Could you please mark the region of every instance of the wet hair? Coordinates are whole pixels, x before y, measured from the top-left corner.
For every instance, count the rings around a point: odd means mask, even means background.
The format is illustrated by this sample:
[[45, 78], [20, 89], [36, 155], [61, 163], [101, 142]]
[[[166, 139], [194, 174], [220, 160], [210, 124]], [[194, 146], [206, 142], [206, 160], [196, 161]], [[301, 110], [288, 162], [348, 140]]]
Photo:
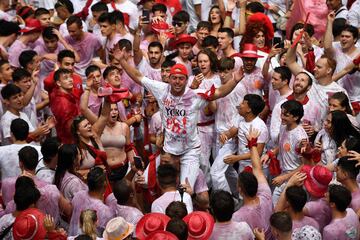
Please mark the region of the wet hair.
[[358, 175], [360, 170], [360, 166], [356, 166], [357, 163], [359, 163], [355, 160], [349, 160], [349, 157], [345, 156], [347, 157], [344, 157], [340, 158], [337, 166], [341, 168], [342, 170], [346, 172], [351, 179], [356, 181], [357, 175]]
[[120, 71], [118, 67], [112, 65], [107, 67], [106, 67], [103, 73], [103, 78], [106, 79], [110, 73], [111, 72], [115, 70], [116, 70]]
[[332, 32], [332, 33], [334, 37], [334, 38], [340, 35], [341, 33], [344, 29], [346, 25], [346, 21], [348, 21], [344, 18], [336, 18], [333, 23]]
[[206, 48], [204, 49], [199, 51], [198, 55], [197, 56], [197, 60], [198, 62], [198, 58], [200, 54], [202, 54], [207, 55], [210, 61], [210, 68], [213, 73], [217, 72], [218, 70], [218, 59], [216, 54], [212, 51]]
[[235, 35], [234, 36], [234, 32], [231, 28], [225, 27], [221, 28], [218, 30], [218, 33], [227, 33], [227, 36], [233, 39]]
[[348, 114], [352, 114], [352, 110], [350, 106], [350, 102], [348, 97], [347, 96], [344, 92], [337, 92], [328, 98], [330, 99], [328, 100], [333, 99], [338, 100], [340, 104], [341, 107], [345, 108], [345, 112]]
[[125, 46], [125, 50], [128, 51], [132, 51], [132, 43], [127, 39], [122, 39], [120, 40], [119, 40], [117, 44], [118, 44], [119, 48], [119, 49], [123, 49]]
[[89, 236], [93, 239], [97, 239], [97, 227], [96, 229], [97, 216], [96, 211], [91, 209], [86, 209], [88, 210], [83, 210], [80, 215], [80, 223], [81, 229], [83, 233]]
[[274, 228], [278, 230], [283, 233], [288, 233], [292, 231], [292, 221], [291, 217], [288, 212], [283, 211], [285, 212], [277, 212], [273, 213], [270, 217], [270, 225]]
[[112, 24], [116, 24], [121, 23], [123, 26], [125, 20], [124, 16], [122, 12], [116, 10], [116, 11], [111, 12], [110, 15], [110, 19], [111, 17], [110, 22]]
[[91, 191], [100, 191], [104, 189], [105, 188], [106, 174], [102, 168], [98, 167], [93, 167], [87, 175], [87, 184], [90, 192]]
[[164, 165], [160, 165], [157, 169], [157, 179], [159, 183], [160, 187], [164, 188], [165, 187], [172, 186], [176, 186], [177, 182], [178, 172], [176, 168], [173, 165], [169, 164], [162, 164]]
[[212, 30], [212, 26], [210, 22], [208, 21], [200, 21], [198, 24], [196, 30], [197, 28], [197, 32], [198, 31], [202, 29], [206, 29], [210, 32]]
[[262, 112], [265, 106], [265, 103], [262, 97], [256, 94], [248, 94], [244, 96], [244, 100], [246, 100], [248, 105], [251, 110], [252, 114], [256, 115], [257, 116]]
[[85, 71], [85, 76], [87, 77], [92, 73], [98, 71], [101, 73], [101, 69], [97, 66], [95, 65], [91, 65], [87, 67]]
[[355, 41], [355, 44], [358, 39], [359, 37], [358, 29], [355, 27], [351, 25], [346, 25], [342, 31], [346, 31], [351, 33]]
[[173, 16], [172, 20], [174, 21], [188, 23], [190, 20], [190, 16], [188, 12], [181, 10], [183, 11], [179, 11]]
[[349, 136], [349, 137], [345, 139], [345, 146], [348, 151], [353, 151], [360, 152], [360, 139], [356, 137], [352, 136]]
[[33, 61], [34, 57], [38, 55], [34, 50], [24, 50], [26, 51], [22, 51], [20, 55], [18, 61], [19, 59], [19, 63], [23, 68], [27, 68], [26, 67], [31, 61]]
[[22, 68], [16, 68], [13, 73], [13, 75], [12, 73], [13, 82], [18, 82], [24, 79], [25, 78], [30, 77], [31, 79], [31, 75], [26, 69]]
[[113, 19], [110, 14], [111, 13], [105, 12], [103, 13], [99, 16], [98, 21], [99, 23], [103, 23], [106, 22], [110, 24], [115, 24], [115, 22], [113, 22]]
[[70, 16], [66, 21], [66, 25], [68, 26], [70, 26], [75, 23], [76, 23], [76, 24], [79, 28], [82, 27], [82, 21], [80, 17], [74, 15]]
[[[290, 34], [290, 39], [292, 40], [293, 35], [296, 30], [303, 29], [304, 27], [304, 23], [298, 22], [300, 23], [296, 23], [292, 28]], [[314, 33], [314, 29], [313, 25], [312, 25], [308, 23], [306, 26], [306, 27], [305, 31], [310, 35], [308, 36], [312, 37]]]
[[250, 11], [252, 13], [259, 13], [257, 12], [264, 13], [265, 11], [265, 9], [262, 3], [258, 2], [251, 2], [246, 5], [246, 10]]
[[202, 43], [202, 47], [205, 48], [210, 47], [214, 47], [216, 49], [219, 45], [218, 39], [214, 36], [210, 35], [205, 37]]
[[[216, 8], [220, 10], [219, 6], [218, 5], [214, 5], [210, 8], [208, 16], [208, 22], [209, 22], [211, 27], [209, 31], [213, 30], [212, 29], [211, 16], [211, 11]], [[224, 23], [224, 20], [221, 15], [221, 10], [220, 13], [220, 26], [222, 27]]]
[[54, 7], [55, 7], [55, 9], [60, 7], [63, 6], [70, 12], [68, 13], [72, 13], [70, 14], [74, 13], [74, 8], [72, 2], [69, 0], [58, 0]]
[[103, 11], [107, 12], [109, 11], [106, 3], [99, 1], [101, 2], [98, 2], [91, 6], [91, 11], [94, 12], [99, 12]]
[[233, 70], [235, 66], [235, 62], [234, 58], [226, 57], [224, 57], [220, 59], [219, 64], [219, 71]]
[[58, 62], [60, 62], [61, 63], [63, 59], [67, 57], [70, 58], [75, 59], [75, 55], [73, 51], [65, 49], [66, 50], [63, 50], [58, 53], [58, 58], [57, 56]]
[[47, 14], [50, 15], [50, 11], [48, 9], [44, 8], [38, 8], [36, 9], [34, 15], [35, 13], [35, 18], [39, 17], [39, 16]]
[[71, 74], [71, 71], [67, 69], [61, 68], [59, 68], [56, 72], [55, 70], [54, 76], [54, 80], [55, 82], [59, 81], [61, 76], [67, 74]]
[[15, 34], [19, 34], [20, 33], [20, 29], [19, 25], [13, 22], [11, 22], [4, 20], [0, 20], [0, 27], [1, 25], [0, 32], [0, 36], [4, 37], [9, 36], [15, 33]]
[[29, 132], [29, 127], [28, 123], [24, 120], [20, 118], [19, 118], [12, 120], [10, 127], [10, 131], [16, 140], [24, 141], [27, 139]]
[[257, 193], [258, 189], [258, 183], [257, 179], [254, 175], [253, 173], [245, 172], [241, 172], [238, 177], [238, 182], [239, 186], [242, 190], [246, 196], [253, 197], [255, 197]]
[[126, 179], [122, 179], [115, 182], [112, 188], [113, 189], [113, 193], [119, 205], [126, 205], [126, 204], [128, 201], [132, 192], [133, 192], [131, 186], [128, 184]]
[[18, 153], [19, 158], [19, 162], [21, 162], [26, 170], [34, 171], [35, 170], [38, 163], [39, 157], [38, 151], [33, 147], [29, 146], [24, 146], [26, 147], [21, 148]]
[[329, 113], [330, 114], [332, 118], [331, 123], [331, 128], [330, 135], [337, 145], [338, 146], [340, 146], [344, 140], [350, 136], [357, 137], [355, 138], [360, 138], [360, 134], [358, 130], [353, 126], [345, 112], [338, 110], [336, 110]]
[[75, 164], [77, 160], [78, 150], [77, 146], [74, 144], [64, 144], [59, 148], [57, 153], [58, 155], [58, 159], [57, 166], [54, 177], [54, 185], [56, 185], [60, 190], [61, 186], [62, 180], [66, 172], [67, 171], [72, 174], [77, 175], [75, 169]]
[[302, 187], [298, 186], [291, 186], [287, 188], [285, 193], [287, 202], [289, 203], [294, 212], [302, 212], [303, 209], [307, 201], [307, 196], [306, 192]]
[[156, 11], [164, 12], [165, 13], [167, 12], [167, 8], [166, 5], [160, 3], [154, 4], [151, 10], [154, 15]]
[[177, 235], [178, 240], [187, 240], [188, 238], [188, 227], [186, 223], [182, 219], [174, 218], [176, 219], [172, 219], [167, 223], [166, 230], [167, 231], [174, 234], [176, 237]]
[[210, 201], [211, 210], [213, 215], [218, 222], [226, 222], [231, 220], [234, 210], [235, 206], [234, 201], [230, 193], [226, 191], [222, 190], [216, 190], [211, 194]]
[[44, 142], [41, 145], [41, 152], [43, 156], [43, 161], [46, 163], [50, 163], [50, 160], [55, 157], [58, 153], [59, 148], [61, 144], [58, 139], [57, 137], [48, 137], [50, 138], [46, 138]]
[[165, 214], [172, 219], [176, 218], [178, 219], [182, 219], [188, 214], [187, 209], [185, 203], [178, 201], [172, 201], [167, 207], [165, 211]]
[[337, 210], [341, 212], [345, 212], [347, 207], [350, 205], [352, 198], [351, 192], [346, 188], [343, 186], [334, 184], [330, 184], [329, 187], [328, 191], [329, 193], [329, 202], [335, 204]]
[[283, 109], [288, 113], [292, 115], [293, 117], [297, 117], [296, 123], [299, 124], [304, 114], [304, 110], [302, 104], [299, 102], [295, 100], [288, 100], [281, 105], [281, 109]]
[[171, 60], [166, 60], [161, 64], [161, 68], [166, 68], [174, 66], [176, 63], [175, 61]]
[[39, 199], [40, 199], [41, 195], [40, 191], [36, 188], [34, 181], [30, 177], [24, 176], [19, 176], [16, 181], [15, 184], [15, 188], [14, 201], [16, 205], [16, 210], [18, 211], [22, 211], [28, 209], [32, 204], [36, 204]]
[[59, 40], [58, 36], [57, 35], [53, 33], [53, 31], [55, 28], [51, 26], [50, 26], [48, 27], [47, 27], [43, 30], [42, 35], [42, 36], [44, 39], [55, 40], [53, 39]]
[[155, 41], [151, 42], [148, 46], [148, 50], [150, 50], [150, 48], [152, 48], [156, 47], [160, 49], [160, 52], [163, 52], [164, 49], [161, 43], [157, 41]]
[[11, 97], [20, 93], [22, 93], [22, 91], [19, 87], [14, 84], [7, 84], [1, 91], [1, 95], [3, 99], [9, 100]]
[[290, 70], [287, 66], [279, 66], [274, 69], [274, 73], [275, 72], [280, 74], [280, 77], [282, 81], [287, 81], [289, 85], [292, 75], [292, 74]]

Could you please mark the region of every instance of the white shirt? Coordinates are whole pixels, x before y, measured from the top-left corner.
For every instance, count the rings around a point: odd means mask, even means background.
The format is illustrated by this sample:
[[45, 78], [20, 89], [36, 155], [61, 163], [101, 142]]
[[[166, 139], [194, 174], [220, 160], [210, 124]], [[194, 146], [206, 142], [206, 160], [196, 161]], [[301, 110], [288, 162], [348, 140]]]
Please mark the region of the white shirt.
[[161, 68], [156, 69], [152, 67], [148, 61], [144, 56], [140, 62], [137, 67], [138, 67], [139, 71], [145, 76], [151, 79], [158, 81], [162, 81], [161, 74]]
[[356, 0], [352, 5], [349, 11], [347, 17], [347, 21], [348, 19], [349, 24], [357, 28], [359, 28], [360, 26], [360, 0]]
[[128, 0], [124, 1], [126, 2], [120, 3], [115, 3], [116, 9], [113, 8], [111, 3], [107, 4], [109, 11], [109, 12], [113, 12], [114, 10], [118, 10], [122, 12], [127, 13], [129, 16], [129, 27], [132, 29], [136, 29], [138, 25], [138, 21], [139, 15], [137, 6], [135, 4]]
[[1, 118], [1, 122], [3, 137], [5, 139], [10, 137], [11, 136], [10, 131], [10, 127], [12, 120], [19, 118], [23, 119], [24, 120], [28, 123], [29, 127], [29, 132], [33, 132], [35, 130], [31, 122], [28, 117], [24, 112], [20, 112], [20, 116], [18, 116], [14, 114], [9, 111], [6, 111], [4, 115]]
[[[62, 23], [59, 28], [59, 31], [63, 37], [65, 37], [69, 35], [69, 32], [68, 31], [66, 22], [68, 20], [65, 20], [65, 22]], [[83, 31], [86, 32], [88, 31], [87, 25], [82, 19], [82, 23]]]
[[42, 155], [40, 150], [41, 148], [42, 147], [30, 144], [11, 144], [4, 146], [0, 146], [0, 160], [1, 178], [2, 180], [6, 178], [19, 176], [21, 174], [21, 170], [19, 166], [19, 158], [18, 153], [23, 147], [28, 146], [34, 147], [37, 151], [39, 155], [39, 161], [42, 157]]
[[[188, 11], [190, 18], [190, 26], [194, 29], [196, 29], [198, 22], [199, 24], [199, 19], [196, 13], [195, 9], [195, 5], [203, 4], [201, 0], [188, 0], [186, 1], [185, 1], [187, 13]], [[205, 0], [204, 2], [206, 2]], [[210, 2], [209, 0], [208, 2]]]
[[[165, 211], [169, 204], [174, 201], [181, 201], [181, 196], [179, 192], [180, 191], [172, 191], [170, 192], [166, 192], [158, 198], [153, 202], [151, 208], [151, 212], [157, 212], [165, 214]], [[193, 212], [193, 208], [191, 196], [188, 193], [184, 192], [183, 198], [183, 202], [185, 203], [187, 210], [188, 214], [192, 212]]]
[[348, 14], [348, 10], [347, 10], [346, 6], [342, 6], [340, 9], [335, 12], [335, 19], [344, 18], [342, 19], [347, 19]]
[[53, 184], [54, 182], [55, 170], [49, 168], [45, 166], [43, 159], [41, 159], [38, 164], [36, 168], [36, 176], [41, 180], [50, 184]]

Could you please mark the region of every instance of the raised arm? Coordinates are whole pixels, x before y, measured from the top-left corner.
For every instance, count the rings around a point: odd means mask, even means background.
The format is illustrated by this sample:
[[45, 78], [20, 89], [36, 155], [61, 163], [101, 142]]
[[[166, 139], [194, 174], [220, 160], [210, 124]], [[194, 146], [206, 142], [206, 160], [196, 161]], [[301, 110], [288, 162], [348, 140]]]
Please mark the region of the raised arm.
[[93, 84], [94, 75], [91, 73], [88, 77], [86, 83], [86, 87], [84, 92], [81, 97], [80, 106], [81, 113], [84, 115], [91, 124], [95, 124], [98, 118], [98, 116], [89, 109], [88, 105], [91, 88]]
[[124, 58], [125, 50], [125, 48], [121, 49], [115, 49], [114, 52], [114, 57], [119, 61], [121, 65], [129, 76], [134, 80], [137, 84], [142, 85], [141, 80], [144, 76], [134, 67], [129, 64]]
[[76, 50], [69, 44], [68, 44], [64, 38], [58, 30], [54, 28], [53, 31], [54, 34], [57, 35], [58, 38], [60, 43], [68, 50], [72, 51], [74, 53], [75, 57], [75, 62], [80, 62], [80, 57]]
[[261, 133], [257, 130], [252, 128], [252, 126], [251, 125], [249, 132], [247, 136], [246, 136], [249, 144], [250, 150], [250, 155], [253, 171], [253, 173], [257, 179], [259, 183], [267, 183], [267, 180], [263, 172], [259, 154], [258, 149], [256, 144], [252, 144], [251, 145], [252, 141], [258, 140], [257, 139], [260, 134]]
[[143, 53], [141, 49], [140, 48], [141, 37], [142, 25], [142, 16], [140, 16], [139, 19], [139, 23], [138, 27], [135, 31], [133, 45], [134, 61], [136, 67], [139, 63], [140, 63], [143, 58]]
[[32, 83], [30, 87], [26, 92], [24, 95], [23, 102], [24, 106], [27, 106], [30, 102], [32, 98], [34, 95], [35, 90], [39, 79], [39, 69], [37, 69], [32, 72], [32, 74], [31, 79]]
[[286, 58], [286, 63], [289, 68], [291, 71], [293, 75], [297, 75], [298, 73], [303, 71], [303, 69], [296, 61], [296, 48], [298, 43], [293, 47], [289, 47], [287, 51]]
[[333, 23], [335, 19], [335, 12], [333, 11], [328, 14], [327, 19], [326, 31], [324, 37], [324, 47], [325, 53], [330, 54], [330, 56], [334, 56], [334, 50], [332, 46], [333, 38], [332, 29], [333, 27]]
[[225, 84], [221, 85], [220, 87], [215, 90], [215, 92], [210, 98], [211, 101], [220, 98], [224, 97], [230, 93], [243, 78], [244, 77], [244, 73], [242, 67], [239, 71], [234, 74], [233, 73], [232, 79], [228, 80]]

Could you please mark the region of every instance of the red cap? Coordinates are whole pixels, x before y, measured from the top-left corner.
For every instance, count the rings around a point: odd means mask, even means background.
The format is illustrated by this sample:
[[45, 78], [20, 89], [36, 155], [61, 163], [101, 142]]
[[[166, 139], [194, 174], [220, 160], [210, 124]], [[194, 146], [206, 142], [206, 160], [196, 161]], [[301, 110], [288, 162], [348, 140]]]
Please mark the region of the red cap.
[[159, 230], [163, 230], [163, 232], [166, 228], [167, 223], [171, 220], [170, 219], [167, 215], [160, 213], [150, 213], [145, 215], [139, 220], [139, 221], [136, 227], [136, 237], [140, 239], [144, 239], [151, 233]]
[[327, 192], [328, 186], [332, 179], [332, 172], [325, 167], [320, 165], [311, 166], [307, 165], [304, 165], [301, 171], [307, 174], [307, 177], [304, 182], [304, 185], [307, 191], [313, 196], [319, 198], [323, 197], [326, 192]]
[[13, 236], [14, 240], [35, 239], [45, 239], [46, 234], [46, 230], [44, 226], [44, 222], [45, 214], [43, 213], [39, 210], [35, 208], [30, 208], [26, 210], [25, 210], [18, 215], [15, 220], [13, 227]]
[[178, 63], [171, 67], [170, 71], [170, 75], [177, 74], [182, 74], [188, 76], [188, 72], [186, 67], [185, 66], [185, 65]]
[[177, 46], [182, 43], [188, 43], [192, 45], [193, 47], [196, 44], [197, 40], [196, 38], [187, 34], [182, 34], [178, 36], [174, 43], [175, 46]]
[[147, 240], [178, 240], [178, 238], [172, 233], [166, 231], [160, 230], [151, 233], [144, 239]]
[[244, 48], [242, 52], [239, 54], [236, 55], [240, 57], [253, 58], [262, 58], [263, 56], [258, 55], [257, 52], [257, 48], [255, 44], [247, 43], [248, 44], [244, 44]]
[[209, 238], [212, 233], [214, 224], [214, 220], [211, 214], [204, 212], [200, 211], [196, 211], [189, 214], [182, 219], [187, 223], [188, 227], [188, 240], [205, 240], [209, 239]]
[[40, 32], [44, 29], [43, 28], [40, 21], [36, 19], [30, 18], [31, 19], [26, 19], [26, 21], [25, 28], [24, 28], [19, 31], [25, 33], [32, 32]]

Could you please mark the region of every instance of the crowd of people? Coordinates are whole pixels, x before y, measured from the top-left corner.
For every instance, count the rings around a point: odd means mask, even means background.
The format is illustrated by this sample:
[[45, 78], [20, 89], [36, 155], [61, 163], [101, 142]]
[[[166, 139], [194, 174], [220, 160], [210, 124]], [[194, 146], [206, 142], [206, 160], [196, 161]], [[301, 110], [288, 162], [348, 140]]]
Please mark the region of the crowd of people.
[[235, 240], [239, 239], [278, 240], [302, 239], [315, 240], [360, 240], [360, 22], [360, 0], [204, 0], [0, 0], [0, 172], [1, 182], [0, 215], [0, 239], [32, 239], [119, 240], [124, 239]]

